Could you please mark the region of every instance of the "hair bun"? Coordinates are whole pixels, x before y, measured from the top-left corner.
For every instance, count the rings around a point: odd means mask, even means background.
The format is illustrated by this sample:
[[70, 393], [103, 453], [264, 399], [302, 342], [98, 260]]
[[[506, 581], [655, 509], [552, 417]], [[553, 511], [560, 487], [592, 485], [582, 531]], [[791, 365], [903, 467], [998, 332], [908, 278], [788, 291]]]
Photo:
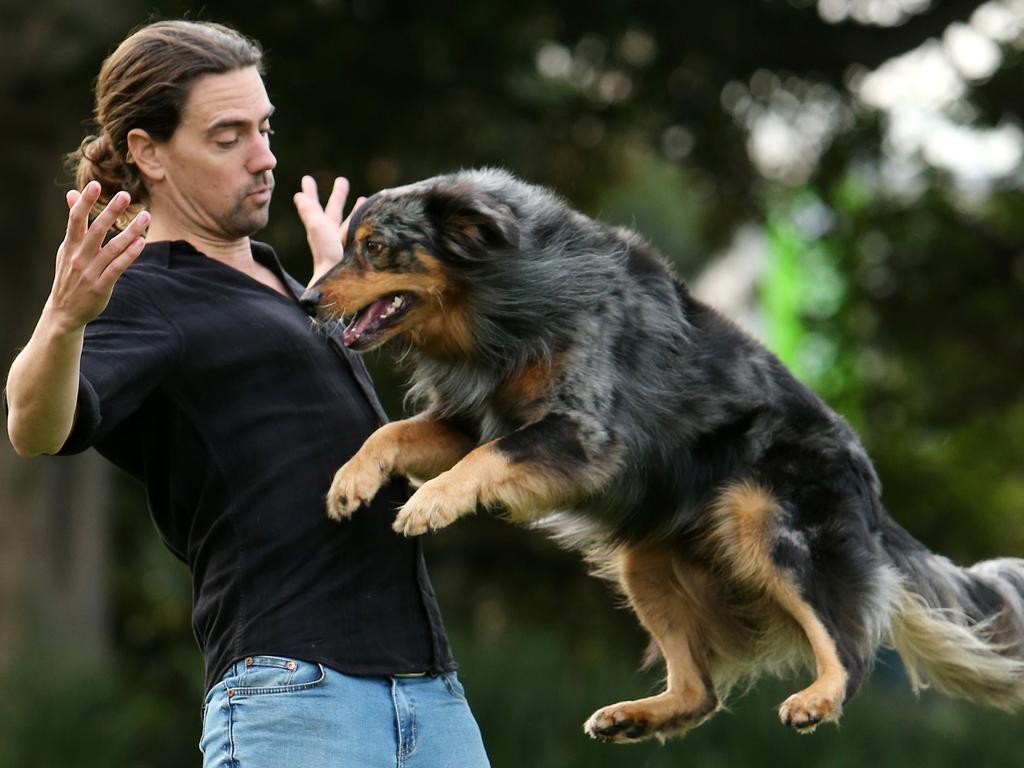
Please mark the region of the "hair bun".
[[81, 189], [93, 179], [101, 184], [100, 195], [93, 207], [92, 214], [98, 215], [118, 191], [125, 190], [131, 195], [133, 202], [117, 219], [112, 228], [123, 230], [143, 207], [142, 202], [144, 189], [136, 169], [128, 162], [127, 153], [118, 152], [107, 133], [85, 136], [77, 150], [68, 157], [69, 170], [74, 173], [76, 186]]

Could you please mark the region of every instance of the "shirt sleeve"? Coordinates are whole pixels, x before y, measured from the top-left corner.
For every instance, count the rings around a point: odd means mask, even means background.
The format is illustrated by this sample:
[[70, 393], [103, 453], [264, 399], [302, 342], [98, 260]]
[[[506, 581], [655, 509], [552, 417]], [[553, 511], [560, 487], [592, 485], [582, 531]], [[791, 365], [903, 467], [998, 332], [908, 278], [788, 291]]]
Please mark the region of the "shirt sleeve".
[[58, 454], [78, 453], [99, 442], [138, 411], [145, 400], [165, 382], [180, 356], [181, 346], [180, 334], [174, 325], [151, 299], [146, 290], [144, 274], [134, 274], [130, 268], [116, 283], [110, 302], [101, 315], [86, 326], [81, 363], [78, 397], [72, 430]]

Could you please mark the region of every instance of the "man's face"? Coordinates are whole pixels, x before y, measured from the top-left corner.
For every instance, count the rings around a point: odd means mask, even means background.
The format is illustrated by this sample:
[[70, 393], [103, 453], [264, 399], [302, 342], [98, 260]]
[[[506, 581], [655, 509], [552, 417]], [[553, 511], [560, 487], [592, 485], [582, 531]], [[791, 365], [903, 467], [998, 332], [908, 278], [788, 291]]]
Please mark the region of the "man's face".
[[179, 125], [170, 140], [160, 146], [166, 177], [151, 193], [162, 198], [160, 209], [178, 217], [186, 229], [215, 238], [234, 239], [250, 235], [266, 225], [274, 182], [272, 171], [277, 163], [269, 147], [271, 106], [261, 77], [254, 66], [225, 73], [200, 76], [192, 85]]

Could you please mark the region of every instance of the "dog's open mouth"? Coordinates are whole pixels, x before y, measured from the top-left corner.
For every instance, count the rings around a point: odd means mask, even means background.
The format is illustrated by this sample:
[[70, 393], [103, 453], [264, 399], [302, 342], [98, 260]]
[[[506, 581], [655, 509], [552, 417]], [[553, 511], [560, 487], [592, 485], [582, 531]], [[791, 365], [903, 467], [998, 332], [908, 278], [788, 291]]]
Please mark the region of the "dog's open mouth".
[[412, 308], [416, 301], [415, 295], [407, 292], [398, 292], [385, 295], [357, 311], [351, 321], [345, 328], [342, 334], [342, 341], [347, 347], [357, 350], [367, 349]]

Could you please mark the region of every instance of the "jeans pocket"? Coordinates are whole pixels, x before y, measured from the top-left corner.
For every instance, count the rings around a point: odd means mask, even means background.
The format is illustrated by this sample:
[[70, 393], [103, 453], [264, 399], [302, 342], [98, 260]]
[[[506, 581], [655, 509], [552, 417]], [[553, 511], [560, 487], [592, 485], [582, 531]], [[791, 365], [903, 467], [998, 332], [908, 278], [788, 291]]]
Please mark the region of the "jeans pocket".
[[208, 733], [211, 729], [215, 732], [224, 725], [217, 719], [221, 709], [222, 701], [225, 695], [226, 687], [223, 680], [208, 691], [201, 707], [201, 723], [199, 741], [199, 752], [205, 754]]
[[459, 699], [465, 701], [466, 697], [464, 689], [455, 672], [447, 672], [440, 675], [445, 686], [449, 693]]
[[241, 673], [227, 681], [229, 697], [290, 693], [312, 689], [322, 684], [326, 677], [326, 669], [322, 664], [275, 656], [255, 656], [246, 658], [240, 665], [242, 669]]

